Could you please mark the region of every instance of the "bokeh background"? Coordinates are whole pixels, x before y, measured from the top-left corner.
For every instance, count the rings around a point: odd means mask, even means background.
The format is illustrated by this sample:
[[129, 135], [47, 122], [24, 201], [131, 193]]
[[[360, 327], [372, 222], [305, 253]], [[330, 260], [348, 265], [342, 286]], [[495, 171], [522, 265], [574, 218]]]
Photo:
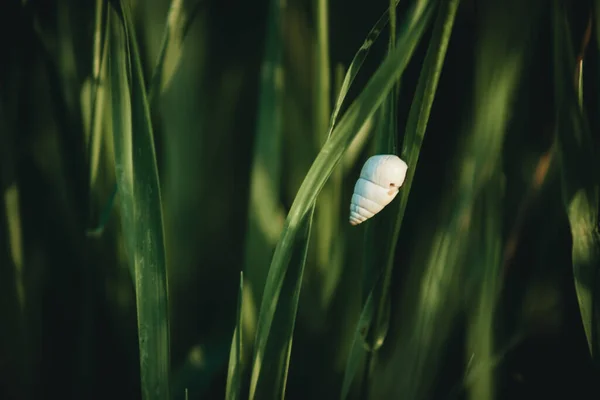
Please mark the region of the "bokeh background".
[[[324, 142], [322, 109], [332, 109], [346, 70], [372, 27], [389, 6], [386, 0], [285, 0], [279, 16], [280, 34], [271, 46], [272, 4], [266, 0], [180, 0], [181, 22], [173, 25], [160, 86], [149, 102], [162, 198], [168, 280], [170, 332], [170, 383], [174, 399], [224, 398], [241, 273], [244, 269], [244, 342], [252, 343], [269, 265], [286, 216], [302, 182]], [[67, 0], [33, 1], [4, 0], [0, 4], [0, 182], [2, 210], [0, 220], [0, 399], [81, 398], [141, 398], [135, 288], [128, 264], [118, 194], [110, 207], [116, 177], [110, 108], [97, 114], [96, 128], [90, 125], [96, 76], [101, 88], [108, 79], [95, 64], [97, 17], [105, 2]], [[531, 17], [537, 24], [516, 93], [503, 145], [504, 192], [501, 203], [502, 281], [496, 314], [493, 374], [496, 398], [596, 398], [599, 379], [589, 352], [576, 298], [571, 257], [572, 239], [561, 190], [560, 167], [552, 146], [556, 132], [555, 124], [551, 8]], [[371, 138], [353, 143], [332, 176], [336, 186], [326, 186], [317, 205], [299, 303], [286, 392], [289, 399], [338, 398], [367, 283], [363, 269], [366, 227], [351, 228], [347, 221], [352, 188], [364, 161], [375, 152]], [[461, 0], [456, 18], [395, 254], [389, 339], [413, 328], [402, 323], [404, 310], [413, 304], [402, 293], [410, 269], [425, 263], [433, 238], [443, 230], [449, 195], [459, 188], [460, 146], [477, 104], [474, 93], [483, 0]], [[467, 311], [456, 312], [443, 343], [435, 353], [436, 373], [422, 378], [431, 399], [466, 398], [469, 386], [463, 378], [471, 360], [465, 346]], [[169, 0], [131, 1], [144, 78], [150, 82], [161, 48], [169, 14]], [[404, 72], [395, 109], [397, 140], [401, 141], [431, 33], [430, 26]], [[584, 97], [595, 142], [598, 138], [598, 46], [595, 23], [585, 52]], [[402, 357], [393, 338], [384, 344], [371, 398], [394, 398], [394, 376], [405, 373], [393, 361]], [[387, 54], [388, 27], [370, 51], [347, 96], [342, 112], [360, 93]], [[592, 1], [563, 2], [571, 25], [573, 45], [578, 52], [593, 15]], [[280, 56], [276, 78], [283, 89], [274, 98], [265, 98], [263, 61], [272, 55], [272, 46], [279, 46]], [[452, 281], [467, 293], [473, 269], [466, 269]], [[414, 2], [401, 0], [398, 10], [398, 27]], [[325, 29], [319, 27], [321, 2], [327, 6]], [[357, 399], [361, 391], [357, 381], [350, 396]], [[101, 234], [85, 234], [100, 224]], [[91, 132], [101, 132], [93, 144]]]

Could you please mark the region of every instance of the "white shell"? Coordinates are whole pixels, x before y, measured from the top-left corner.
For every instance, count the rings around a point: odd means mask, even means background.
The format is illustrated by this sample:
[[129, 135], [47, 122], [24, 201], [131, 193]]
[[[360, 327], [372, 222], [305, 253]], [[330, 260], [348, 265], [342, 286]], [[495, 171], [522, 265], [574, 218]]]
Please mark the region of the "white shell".
[[360, 176], [355, 185], [350, 207], [350, 216], [349, 220], [351, 225], [357, 225], [372, 217], [379, 212], [395, 198], [405, 179], [408, 167], [406, 163], [395, 155], [377, 155], [369, 158], [365, 163], [361, 171]]

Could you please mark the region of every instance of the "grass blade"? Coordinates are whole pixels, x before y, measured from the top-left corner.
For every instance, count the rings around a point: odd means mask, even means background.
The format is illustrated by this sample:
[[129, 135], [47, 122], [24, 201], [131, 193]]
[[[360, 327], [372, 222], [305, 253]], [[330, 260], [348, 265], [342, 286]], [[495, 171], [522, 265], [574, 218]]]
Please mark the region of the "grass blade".
[[467, 383], [470, 398], [474, 400], [483, 399], [493, 400], [495, 392], [493, 366], [495, 362], [495, 350], [494, 346], [495, 338], [495, 314], [501, 279], [502, 244], [501, 227], [502, 205], [501, 200], [503, 199], [501, 163], [496, 163], [495, 174], [483, 190], [482, 198], [477, 207], [473, 233], [469, 244], [474, 253], [472, 258], [469, 275], [475, 286], [475, 295], [468, 311], [467, 354], [472, 355], [471, 362], [479, 366], [477, 378]]
[[[496, 177], [505, 133], [512, 110], [512, 104], [525, 62], [532, 33], [537, 25], [536, 17], [541, 2], [527, 3], [527, 7], [517, 0], [509, 2], [498, 2], [486, 4], [483, 15], [481, 37], [476, 49], [475, 106], [470, 133], [458, 158], [456, 190], [449, 199], [440, 227], [433, 237], [430, 250], [426, 256], [425, 262], [412, 265], [405, 286], [406, 300], [410, 307], [399, 325], [411, 328], [399, 332], [399, 341], [387, 369], [386, 377], [374, 387], [393, 388], [395, 395], [410, 398], [427, 398], [433, 389], [432, 384], [438, 375], [441, 353], [453, 327], [464, 295], [465, 258], [470, 247], [470, 235], [475, 215], [475, 207], [483, 191]], [[492, 255], [495, 250], [494, 245], [489, 247]]]
[[110, 26], [111, 31], [110, 60], [113, 126], [113, 138], [115, 150], [115, 169], [121, 196], [121, 213], [129, 260], [134, 267], [142, 389], [143, 399], [163, 399], [169, 397], [169, 334], [166, 265], [161, 197], [154, 145], [153, 134], [138, 48], [128, 3], [119, 2], [120, 10], [111, 9]]
[[[577, 61], [571, 44], [571, 34], [565, 14], [563, 2], [554, 1], [553, 19], [554, 37], [554, 53], [556, 125], [558, 132], [559, 154], [561, 165], [563, 199], [570, 224], [573, 243], [572, 252], [573, 273], [578, 301], [583, 325], [591, 355], [595, 362], [600, 362], [600, 318], [597, 313], [600, 305], [600, 233], [598, 229], [598, 223], [600, 200], [600, 190], [598, 180], [598, 156], [584, 112], [580, 107], [573, 81]], [[596, 7], [600, 6], [600, 2], [596, 1]]]
[[[369, 53], [372, 46], [388, 23], [389, 19], [389, 9], [386, 10], [375, 24], [365, 39], [365, 40], [355, 55], [347, 70], [338, 95], [331, 117], [330, 126], [328, 134], [328, 138], [330, 136], [337, 121], [339, 113], [347, 94], [361, 67]], [[395, 0], [396, 6], [399, 2], [399, 0]]]
[[155, 96], [163, 90], [169, 83], [177, 67], [179, 62], [184, 39], [197, 13], [203, 4], [206, 4], [206, 0], [172, 0], [167, 17], [167, 24], [164, 32], [160, 50], [148, 88], [148, 98], [150, 103], [154, 100]]
[[100, 154], [102, 139], [102, 125], [105, 102], [106, 90], [103, 84], [106, 74], [106, 57], [108, 37], [109, 32], [106, 28], [106, 11], [107, 7], [105, 1], [97, 0], [96, 5], [96, 16], [95, 27], [93, 69], [91, 98], [90, 105], [90, 116], [88, 150], [90, 167], [90, 174], [89, 181], [91, 191], [95, 186], [100, 160]]
[[[183, 42], [195, 17], [206, 0], [172, 0], [167, 17], [167, 25], [164, 32], [160, 51], [152, 73], [147, 96], [149, 105], [153, 102], [155, 95], [166, 87], [170, 81], [178, 65]], [[97, 173], [101, 143], [102, 143], [101, 128], [103, 108], [103, 88], [99, 86], [101, 81], [100, 77], [104, 68], [105, 58], [101, 51], [95, 49], [94, 64], [94, 78], [93, 85], [95, 89], [93, 96], [91, 120], [90, 159], [91, 173], [90, 187], [94, 184]], [[118, 190], [118, 184], [115, 183], [112, 193], [103, 209], [100, 220], [94, 228], [88, 230], [87, 235], [97, 237], [102, 234], [115, 202], [115, 196]], [[102, 22], [97, 21], [97, 37]], [[95, 46], [103, 47], [96, 38]], [[193, 7], [186, 3], [190, 1], [194, 1]], [[108, 29], [104, 34], [108, 36]], [[98, 4], [105, 3], [99, 0]], [[105, 36], [103, 44], [107, 41]]]
[[[400, 228], [408, 200], [421, 147], [443, 64], [459, 2], [458, 0], [443, 1], [439, 10], [432, 38], [427, 52], [414, 99], [409, 114], [403, 147], [402, 158], [406, 160], [410, 167], [400, 195], [400, 201], [392, 204], [389, 210], [381, 211], [389, 214], [391, 218], [382, 218], [372, 221], [367, 228], [368, 243], [385, 243], [385, 249], [381, 252], [381, 244], [377, 250], [367, 254], [367, 269], [375, 269], [374, 276], [380, 276], [370, 294], [373, 298], [375, 315], [373, 320], [374, 324], [364, 331], [367, 348], [378, 349], [384, 342], [389, 324], [389, 287], [396, 245]], [[379, 145], [380, 152], [393, 150], [394, 143], [382, 136]], [[373, 278], [369, 282], [376, 282]], [[396, 214], [396, 218], [391, 217]]]
[[277, 398], [284, 399], [293, 339], [293, 335], [303, 276], [307, 255], [314, 211], [314, 204], [308, 217], [304, 219], [298, 233], [297, 240], [300, 244], [293, 249], [291, 256], [288, 270], [283, 282], [282, 291], [291, 295], [281, 297], [274, 315], [274, 328], [264, 351], [264, 359], [270, 361], [265, 366], [265, 373], [255, 386], [251, 388], [250, 399]]
[[[410, 167], [400, 197], [400, 201], [392, 203], [385, 209], [381, 211], [383, 217], [367, 222], [365, 234], [365, 266], [367, 298], [371, 299], [372, 304], [366, 303], [362, 314], [367, 313], [367, 308], [372, 310], [367, 314], [373, 314], [367, 323], [357, 326], [355, 336], [363, 337], [363, 343], [354, 342], [350, 357], [362, 357], [364, 352], [378, 350], [383, 344], [388, 331], [390, 315], [389, 290], [396, 244], [402, 220], [410, 192], [418, 158], [446, 53], [459, 0], [444, 1], [438, 12], [431, 41], [429, 45], [408, 119], [402, 155]], [[382, 109], [382, 124], [386, 130], [380, 133], [376, 146], [378, 153], [391, 152], [395, 153], [395, 123], [390, 123], [394, 118], [395, 110], [391, 107]], [[368, 377], [376, 359], [375, 354], [369, 352], [365, 369], [364, 390], [368, 392]], [[345, 380], [351, 381], [356, 369], [345, 370]], [[359, 362], [350, 359], [348, 365]], [[389, 104], [395, 104], [393, 97]]]
[[251, 355], [256, 331], [256, 304], [260, 303], [268, 270], [268, 265], [282, 228], [285, 216], [279, 197], [282, 171], [283, 119], [284, 89], [283, 40], [283, 14], [285, 10], [283, 1], [274, 0], [269, 3], [268, 23], [259, 89], [258, 113], [252, 163], [250, 175], [250, 191], [244, 253], [245, 257], [243, 270], [245, 274], [244, 291], [246, 298], [242, 304], [242, 320], [244, 324], [244, 344], [240, 376], [247, 377], [248, 359]]
[[[298, 235], [307, 224], [306, 219], [311, 217], [311, 210], [320, 191], [356, 134], [377, 109], [402, 73], [424, 31], [432, 12], [425, 12], [419, 20], [399, 38], [398, 47], [386, 58], [362, 92], [345, 113], [313, 163], [299, 190], [286, 220], [282, 235], [275, 250], [264, 291], [259, 318], [254, 356], [250, 395], [252, 399], [259, 380], [265, 379], [263, 369], [266, 364], [265, 351], [269, 338], [280, 296], [290, 261], [295, 248], [299, 247]], [[295, 314], [291, 317], [295, 321]]]
[[236, 323], [232, 340], [229, 362], [225, 400], [236, 400], [240, 398], [241, 383], [242, 377], [242, 356], [243, 334], [242, 307], [244, 280], [243, 275], [243, 271], [240, 271], [240, 283], [238, 295], [238, 303]]

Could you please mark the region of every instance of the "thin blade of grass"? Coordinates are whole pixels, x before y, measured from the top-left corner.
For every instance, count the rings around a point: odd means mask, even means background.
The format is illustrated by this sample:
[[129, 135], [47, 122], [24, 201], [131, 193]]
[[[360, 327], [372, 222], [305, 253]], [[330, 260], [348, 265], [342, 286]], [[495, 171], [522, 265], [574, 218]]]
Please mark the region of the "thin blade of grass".
[[[362, 344], [355, 342], [356, 349], [351, 350], [351, 355], [362, 358], [364, 352], [378, 350], [384, 343], [389, 326], [390, 314], [390, 305], [389, 288], [397, 239], [408, 199], [421, 147], [449, 41], [459, 0], [446, 1], [438, 12], [431, 41], [429, 45], [408, 119], [402, 157], [407, 161], [409, 168], [400, 196], [400, 202], [393, 203], [383, 210], [381, 218], [369, 220], [365, 232], [365, 266], [367, 298], [371, 298], [372, 304], [366, 303], [365, 308], [370, 307], [372, 316], [366, 325], [357, 327], [356, 334], [363, 338]], [[395, 152], [395, 125], [388, 120], [396, 110], [391, 109], [382, 109], [382, 122], [388, 129], [380, 134], [375, 147], [378, 153]], [[375, 354], [370, 353], [366, 359], [365, 374], [363, 390], [368, 392], [369, 375], [376, 360]], [[356, 373], [356, 368], [345, 371], [345, 380], [353, 380], [352, 375]], [[349, 360], [348, 366], [357, 362]], [[415, 143], [410, 147], [406, 146]]]
[[[159, 54], [153, 70], [147, 93], [148, 103], [152, 104], [156, 94], [160, 92], [166, 88], [177, 68], [180, 58], [183, 42], [194, 19], [206, 0], [173, 0], [170, 7]], [[94, 98], [90, 125], [92, 130], [90, 142], [90, 187], [95, 181], [99, 162], [102, 139], [101, 131], [103, 107], [104, 103], [100, 76], [105, 58], [100, 52], [95, 50], [94, 63]], [[115, 183], [112, 194], [107, 201], [97, 225], [87, 231], [87, 235], [95, 237], [101, 237], [115, 202], [115, 195], [118, 190], [118, 184]], [[96, 28], [98, 30], [101, 24], [98, 20]], [[108, 37], [108, 29], [104, 33]], [[95, 46], [103, 46], [95, 42]], [[99, 0], [98, 3], [106, 3]], [[103, 38], [106, 44], [107, 38]], [[97, 76], [96, 68], [99, 68]]]
[[[598, 223], [600, 201], [599, 196], [600, 192], [598, 176], [598, 155], [584, 111], [580, 107], [573, 81], [577, 61], [571, 43], [571, 34], [562, 3], [554, 1], [553, 19], [554, 41], [554, 80], [555, 90], [556, 124], [558, 139], [558, 151], [561, 163], [562, 186], [563, 198], [571, 229], [572, 241], [572, 258], [575, 287], [583, 325], [591, 355], [596, 363], [600, 363], [600, 318], [598, 312], [600, 305], [600, 235]], [[600, 2], [596, 1], [597, 15]], [[598, 14], [596, 22], [600, 21]]]
[[283, 38], [283, 24], [284, 2], [273, 0], [269, 4], [268, 23], [265, 44], [265, 50], [260, 79], [257, 124], [250, 178], [250, 194], [246, 232], [244, 269], [245, 273], [245, 295], [248, 300], [242, 303], [242, 320], [244, 324], [244, 352], [242, 356], [241, 375], [246, 376], [247, 370], [256, 332], [256, 304], [260, 303], [268, 270], [268, 266], [283, 226], [285, 215], [279, 196], [282, 170], [283, 118], [284, 90]]
[[181, 52], [186, 35], [194, 19], [202, 5], [206, 4], [207, 0], [172, 0], [167, 17], [167, 23], [164, 31], [160, 50], [148, 88], [148, 97], [150, 104], [154, 100], [155, 96], [167, 87], [177, 67], [181, 57]]
[[101, 0], [97, 0], [96, 5], [96, 15], [94, 39], [94, 48], [92, 82], [91, 100], [88, 149], [90, 168], [90, 173], [89, 182], [91, 191], [95, 186], [100, 160], [100, 154], [102, 139], [102, 129], [103, 114], [105, 103], [105, 94], [106, 90], [103, 81], [106, 76], [106, 57], [108, 38], [109, 33], [106, 26], [107, 3]]
[[280, 298], [274, 316], [276, 323], [265, 349], [263, 358], [270, 361], [265, 366], [262, 378], [258, 380], [256, 386], [251, 387], [250, 399], [277, 398], [283, 399], [285, 395], [293, 338], [293, 334], [301, 289], [302, 281], [307, 255], [314, 211], [314, 204], [308, 217], [304, 219], [300, 228], [297, 239], [301, 245], [295, 247], [292, 251], [289, 268], [283, 282], [282, 291], [291, 295]]
[[[250, 397], [253, 398], [258, 382], [263, 379], [269, 380], [267, 369], [263, 369], [263, 363], [271, 361], [265, 357], [265, 350], [270, 337], [271, 330], [290, 261], [295, 249], [307, 245], [296, 238], [312, 215], [311, 210], [320, 191], [356, 134], [382, 103], [385, 97], [404, 70], [429, 21], [431, 13], [429, 7], [419, 20], [399, 38], [398, 46], [383, 62], [362, 92], [345, 113], [313, 163], [299, 190], [286, 220], [282, 234], [275, 250], [264, 291], [259, 317], [250, 392]], [[298, 277], [301, 273], [289, 274]], [[290, 322], [296, 321], [293, 314]], [[283, 297], [289, 299], [290, 293]]]
[[435, 234], [423, 265], [415, 262], [411, 267], [405, 286], [406, 313], [399, 326], [411, 327], [399, 332], [399, 340], [387, 369], [391, 372], [373, 387], [391, 389], [395, 395], [410, 398], [428, 398], [433, 388], [433, 383], [437, 376], [442, 352], [451, 332], [461, 306], [464, 294], [465, 258], [468, 253], [476, 203], [485, 187], [494, 179], [500, 160], [502, 145], [512, 110], [512, 104], [524, 65], [532, 33], [537, 25], [540, 2], [523, 3], [515, 0], [510, 2], [500, 1], [486, 4], [481, 23], [481, 37], [476, 49], [475, 104], [474, 116], [469, 135], [458, 159], [456, 192], [448, 201], [450, 206], [444, 214], [439, 228]]
[[[378, 246], [379, 251], [371, 253], [368, 261], [370, 268], [374, 268], [382, 277], [373, 288], [373, 299], [375, 306], [375, 314], [374, 325], [367, 330], [365, 340], [368, 348], [377, 349], [384, 343], [389, 323], [389, 288], [396, 246], [415, 172], [421, 147], [425, 134], [438, 83], [440, 77], [458, 6], [459, 0], [444, 1], [438, 12], [431, 41], [427, 52], [415, 95], [409, 114], [403, 144], [402, 158], [406, 161], [409, 166], [404, 184], [400, 194], [400, 201], [394, 203], [387, 211], [391, 218], [381, 218], [377, 221], [372, 221], [372, 241], [379, 243], [385, 243], [385, 251], [381, 251], [381, 245]], [[380, 146], [385, 146], [383, 139]]]
[[232, 340], [228, 369], [228, 373], [226, 385], [226, 391], [225, 400], [236, 400], [240, 398], [240, 394], [242, 377], [242, 357], [243, 335], [242, 306], [244, 281], [243, 274], [243, 270], [240, 273], [240, 282], [238, 296], [238, 302], [236, 324]]
[[502, 210], [501, 203], [503, 196], [501, 173], [501, 163], [497, 162], [494, 175], [483, 190], [482, 198], [477, 207], [473, 233], [469, 245], [473, 253], [469, 275], [474, 284], [475, 295], [468, 311], [467, 346], [467, 354], [472, 356], [471, 360], [474, 364], [479, 366], [477, 378], [467, 382], [469, 399], [477, 400], [492, 400], [495, 394], [494, 371], [492, 367], [495, 361], [495, 350], [494, 346], [495, 336], [495, 315], [501, 280], [502, 250], [501, 223]]
[[115, 170], [121, 194], [121, 215], [128, 256], [134, 268], [134, 275], [137, 309], [142, 397], [146, 399], [163, 399], [169, 397], [169, 334], [166, 265], [161, 197], [154, 145], [153, 133], [138, 48], [128, 2], [119, 2], [115, 11], [111, 6], [110, 77], [112, 98], [113, 138], [115, 150]]
[[[335, 127], [339, 113], [348, 92], [368, 54], [372, 46], [388, 23], [389, 19], [389, 9], [386, 10], [375, 24], [365, 39], [365, 40], [355, 55], [347, 70], [343, 81], [339, 90], [339, 92], [331, 117], [329, 128], [328, 137], [330, 137], [334, 127]], [[395, 5], [397, 6], [400, 0], [395, 0]]]

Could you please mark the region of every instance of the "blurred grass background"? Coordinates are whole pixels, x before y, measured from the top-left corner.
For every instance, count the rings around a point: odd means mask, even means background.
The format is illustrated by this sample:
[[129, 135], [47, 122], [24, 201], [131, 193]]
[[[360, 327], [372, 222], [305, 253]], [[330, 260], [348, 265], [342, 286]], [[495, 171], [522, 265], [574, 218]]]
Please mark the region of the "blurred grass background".
[[[234, 398], [311, 398], [508, 399], [552, 396], [579, 399], [600, 397], [598, 368], [600, 337], [600, 237], [598, 231], [598, 191], [600, 3], [592, 1], [408, 0], [394, 1], [274, 0], [38, 1], [4, 0], [0, 5], [0, 181], [2, 208], [0, 215], [0, 399], [74, 398]], [[348, 223], [350, 197], [362, 164], [371, 154], [395, 152], [409, 163], [409, 177], [398, 198], [378, 215], [354, 229]]]

